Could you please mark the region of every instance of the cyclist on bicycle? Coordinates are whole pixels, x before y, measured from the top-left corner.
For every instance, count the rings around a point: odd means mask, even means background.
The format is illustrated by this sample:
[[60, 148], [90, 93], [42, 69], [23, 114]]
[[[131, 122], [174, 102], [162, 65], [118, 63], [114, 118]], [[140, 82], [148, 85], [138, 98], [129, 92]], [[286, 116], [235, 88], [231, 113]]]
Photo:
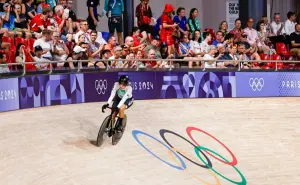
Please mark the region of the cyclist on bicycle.
[[123, 75], [119, 78], [118, 82], [115, 82], [115, 83], [108, 101], [107, 104], [106, 104], [102, 106], [102, 110], [107, 109], [111, 103], [112, 105], [112, 111], [114, 111], [113, 118], [114, 121], [116, 116], [119, 112], [119, 118], [117, 122], [116, 129], [118, 132], [122, 132], [122, 122], [125, 115], [124, 111], [130, 107], [133, 103], [134, 99], [133, 98], [132, 92], [132, 88], [129, 84], [129, 80], [128, 76]]

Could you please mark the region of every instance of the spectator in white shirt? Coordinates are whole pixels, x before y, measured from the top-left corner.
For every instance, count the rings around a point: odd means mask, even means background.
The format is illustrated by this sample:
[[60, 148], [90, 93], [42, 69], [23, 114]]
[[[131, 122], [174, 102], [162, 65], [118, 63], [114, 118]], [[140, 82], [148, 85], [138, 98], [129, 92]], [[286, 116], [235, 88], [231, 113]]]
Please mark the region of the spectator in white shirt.
[[296, 17], [296, 13], [294, 12], [288, 12], [287, 16], [288, 18], [285, 22], [285, 26], [284, 26], [286, 34], [289, 35], [294, 32], [295, 32], [295, 28], [296, 22], [295, 24]]
[[[217, 50], [216, 46], [212, 45], [211, 44], [208, 48], [208, 53], [204, 55], [203, 60], [206, 62], [205, 63], [205, 68], [216, 68], [216, 59], [217, 60], [224, 55], [221, 54], [217, 57], [216, 58], [214, 57], [217, 52]], [[208, 60], [209, 61], [206, 61], [204, 60]], [[214, 60], [215, 60], [215, 61], [211, 61]]]
[[196, 30], [194, 36], [194, 38], [191, 42], [190, 40], [191, 51], [192, 51], [194, 55], [199, 57], [203, 55], [204, 53], [201, 52], [200, 41], [201, 43], [201, 34], [199, 30]]
[[63, 40], [60, 39], [60, 33], [58, 32], [54, 32], [53, 35], [53, 39], [51, 44], [52, 46], [52, 53], [55, 61], [61, 61], [61, 63], [59, 63], [58, 62], [57, 67], [63, 67], [69, 53], [69, 50], [65, 44]]
[[42, 38], [36, 40], [34, 43], [33, 47], [40, 46], [44, 49], [43, 50], [42, 57], [47, 59], [49, 60], [53, 60], [53, 57], [50, 51], [51, 51], [52, 47], [51, 48], [52, 35], [52, 31], [46, 29], [42, 31]]
[[45, 63], [43, 62], [48, 62], [49, 60], [42, 57], [43, 51], [44, 53], [44, 49], [39, 45], [37, 47], [36, 45], [34, 49], [35, 51], [35, 56], [33, 57], [31, 56], [34, 62], [37, 62], [37, 64], [35, 64], [36, 68], [40, 70], [47, 70], [47, 69], [49, 65], [49, 63]]
[[208, 49], [209, 45], [208, 43], [212, 41], [212, 35], [208, 32], [204, 32], [203, 35], [204, 40], [201, 42], [200, 47], [202, 53], [203, 51], [203, 55], [207, 53], [208, 53]]
[[254, 20], [253, 18], [249, 18], [247, 23], [247, 27], [244, 30], [245, 33], [247, 33], [247, 40], [249, 44], [253, 47], [258, 47], [258, 51], [263, 53], [268, 54], [268, 53], [270, 49], [268, 46], [262, 44], [259, 38], [258, 33], [253, 27]]
[[86, 32], [88, 32], [88, 25], [87, 21], [84, 20], [80, 22], [80, 30], [76, 33], [74, 37], [75, 43], [78, 43], [78, 37], [83, 34], [85, 37], [85, 42], [88, 43], [90, 42], [90, 35]]
[[275, 36], [277, 36], [285, 34], [284, 25], [284, 24], [285, 23], [281, 22], [281, 18], [279, 13], [275, 13], [274, 16], [274, 20], [271, 24], [272, 35], [273, 34]]

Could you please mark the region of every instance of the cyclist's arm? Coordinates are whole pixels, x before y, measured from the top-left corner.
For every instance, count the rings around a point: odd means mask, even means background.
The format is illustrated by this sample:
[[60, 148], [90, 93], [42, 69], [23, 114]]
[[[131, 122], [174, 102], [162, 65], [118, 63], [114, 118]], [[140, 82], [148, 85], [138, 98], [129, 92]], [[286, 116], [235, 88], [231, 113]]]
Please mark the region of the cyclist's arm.
[[123, 106], [127, 99], [132, 97], [132, 87], [130, 86], [128, 86], [128, 90], [127, 91], [120, 102], [117, 107], [120, 108]]
[[111, 104], [113, 101], [113, 99], [118, 89], [118, 85], [119, 84], [115, 83], [110, 96], [108, 102], [108, 104]]

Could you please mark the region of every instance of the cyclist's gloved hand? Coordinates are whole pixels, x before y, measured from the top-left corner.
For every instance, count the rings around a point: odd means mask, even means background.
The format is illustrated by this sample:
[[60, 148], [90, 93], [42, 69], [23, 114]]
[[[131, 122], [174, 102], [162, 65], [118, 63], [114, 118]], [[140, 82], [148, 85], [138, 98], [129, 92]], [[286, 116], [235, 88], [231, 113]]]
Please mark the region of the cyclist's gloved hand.
[[104, 114], [104, 110], [109, 107], [109, 104], [106, 104], [102, 106], [102, 111]]
[[113, 108], [114, 112], [119, 113], [119, 108], [117, 107], [115, 107]]

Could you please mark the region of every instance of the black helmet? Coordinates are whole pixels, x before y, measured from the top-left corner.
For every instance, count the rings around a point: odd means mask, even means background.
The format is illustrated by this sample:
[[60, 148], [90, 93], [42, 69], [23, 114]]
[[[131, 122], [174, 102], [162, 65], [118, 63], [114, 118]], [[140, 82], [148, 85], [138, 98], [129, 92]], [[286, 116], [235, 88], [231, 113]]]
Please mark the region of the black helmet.
[[120, 75], [118, 82], [120, 83], [118, 84], [123, 84], [127, 86], [129, 84], [129, 80], [128, 76], [124, 75], [122, 75], [121, 77]]

